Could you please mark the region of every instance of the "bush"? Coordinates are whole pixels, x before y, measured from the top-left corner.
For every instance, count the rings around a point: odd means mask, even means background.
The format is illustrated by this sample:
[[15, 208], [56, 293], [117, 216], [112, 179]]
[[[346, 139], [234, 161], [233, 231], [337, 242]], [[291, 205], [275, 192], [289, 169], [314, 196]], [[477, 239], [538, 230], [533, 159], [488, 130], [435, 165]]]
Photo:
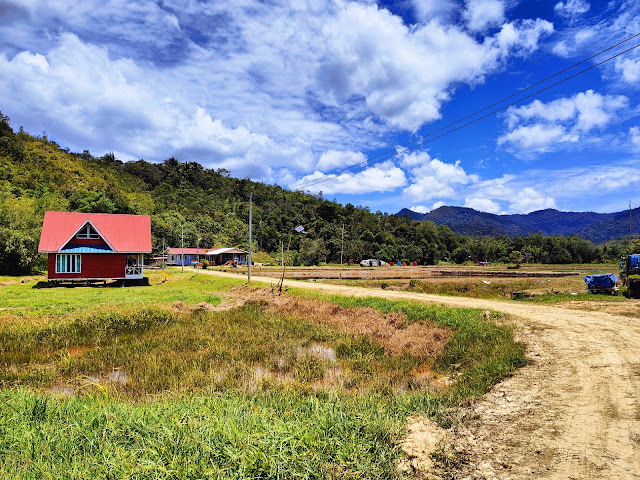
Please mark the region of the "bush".
[[207, 269], [210, 265], [209, 261], [205, 259], [204, 259], [200, 262], [202, 269]]

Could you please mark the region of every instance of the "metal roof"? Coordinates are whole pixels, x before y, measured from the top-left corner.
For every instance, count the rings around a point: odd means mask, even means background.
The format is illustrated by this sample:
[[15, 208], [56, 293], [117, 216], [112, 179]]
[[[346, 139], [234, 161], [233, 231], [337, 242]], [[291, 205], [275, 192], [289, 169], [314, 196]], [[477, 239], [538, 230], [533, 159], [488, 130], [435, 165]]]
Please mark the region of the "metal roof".
[[248, 252], [238, 248], [232, 247], [228, 248], [221, 248], [212, 250], [207, 252], [206, 254], [209, 255], [219, 255], [223, 253], [241, 253], [248, 254]]
[[[184, 247], [184, 255], [206, 255], [208, 250], [206, 249], [197, 248], [189, 247]], [[179, 255], [183, 253], [183, 249], [179, 247], [174, 247], [166, 250], [167, 254]]]
[[42, 253], [48, 253], [59, 252], [85, 224], [89, 221], [106, 242], [112, 247], [114, 253], [150, 253], [152, 248], [151, 243], [151, 236], [150, 217], [145, 215], [106, 214], [96, 213], [64, 212], [45, 212], [43, 227], [38, 250]]

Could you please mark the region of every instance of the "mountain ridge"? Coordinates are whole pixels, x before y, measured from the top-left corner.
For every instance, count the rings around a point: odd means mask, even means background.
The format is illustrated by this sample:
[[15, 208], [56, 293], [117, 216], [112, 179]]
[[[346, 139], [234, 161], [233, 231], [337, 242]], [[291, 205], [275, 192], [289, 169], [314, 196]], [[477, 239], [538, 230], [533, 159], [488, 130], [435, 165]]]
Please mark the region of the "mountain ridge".
[[[609, 213], [585, 212], [565, 212], [554, 209], [547, 209], [531, 212], [527, 214], [511, 214], [499, 215], [478, 211], [468, 207], [443, 206], [426, 213], [419, 213], [403, 207], [396, 215], [401, 218], [407, 214], [412, 220], [423, 221], [427, 220], [433, 222], [437, 225], [447, 225], [457, 234], [477, 236], [525, 236], [539, 232], [545, 235], [578, 235], [597, 243], [601, 243], [619, 238], [629, 234], [628, 211]], [[639, 218], [640, 208], [632, 209], [632, 217]], [[639, 233], [637, 226], [633, 233]]]

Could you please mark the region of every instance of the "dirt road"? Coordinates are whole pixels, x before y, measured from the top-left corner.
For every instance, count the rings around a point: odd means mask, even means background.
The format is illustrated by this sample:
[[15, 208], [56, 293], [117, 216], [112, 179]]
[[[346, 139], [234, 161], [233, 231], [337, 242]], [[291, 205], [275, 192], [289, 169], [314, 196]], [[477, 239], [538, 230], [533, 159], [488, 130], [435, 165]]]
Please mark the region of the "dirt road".
[[[589, 312], [507, 301], [495, 301], [339, 286], [285, 279], [285, 286], [316, 290], [350, 296], [374, 296], [392, 299], [409, 299], [456, 307], [472, 307], [509, 313], [519, 327], [517, 335], [528, 345], [529, 365], [493, 389], [485, 398], [474, 405], [468, 419], [458, 431], [449, 433], [448, 441], [468, 453], [467, 464], [456, 474], [456, 478], [483, 479], [640, 479], [640, 323], [637, 319], [597, 312]], [[277, 284], [278, 278], [258, 277], [255, 281]], [[239, 278], [235, 274], [203, 271], [212, 274]]]

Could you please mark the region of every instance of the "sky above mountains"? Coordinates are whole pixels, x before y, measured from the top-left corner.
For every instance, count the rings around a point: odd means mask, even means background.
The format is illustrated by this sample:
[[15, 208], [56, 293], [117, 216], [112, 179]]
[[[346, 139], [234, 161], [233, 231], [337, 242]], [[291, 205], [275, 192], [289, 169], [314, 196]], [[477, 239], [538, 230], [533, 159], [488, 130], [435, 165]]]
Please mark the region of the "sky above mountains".
[[[160, 161], [172, 157], [230, 171], [231, 175], [321, 194], [326, 198], [394, 214], [404, 206], [423, 213], [442, 205], [465, 206], [492, 213], [523, 213], [548, 208], [575, 211], [615, 212], [640, 205], [640, 47], [469, 126], [404, 152], [401, 146], [448, 125], [631, 36], [640, 33], [640, 2], [634, 0], [590, 1], [445, 0], [353, 1], [124, 1], [0, 0], [0, 111], [9, 116], [15, 131], [20, 125], [33, 134], [44, 132], [62, 147], [78, 152], [87, 149], [96, 157], [112, 151], [121, 160]], [[640, 36], [528, 91], [526, 95], [640, 43]], [[511, 103], [517, 96], [481, 114]]]

